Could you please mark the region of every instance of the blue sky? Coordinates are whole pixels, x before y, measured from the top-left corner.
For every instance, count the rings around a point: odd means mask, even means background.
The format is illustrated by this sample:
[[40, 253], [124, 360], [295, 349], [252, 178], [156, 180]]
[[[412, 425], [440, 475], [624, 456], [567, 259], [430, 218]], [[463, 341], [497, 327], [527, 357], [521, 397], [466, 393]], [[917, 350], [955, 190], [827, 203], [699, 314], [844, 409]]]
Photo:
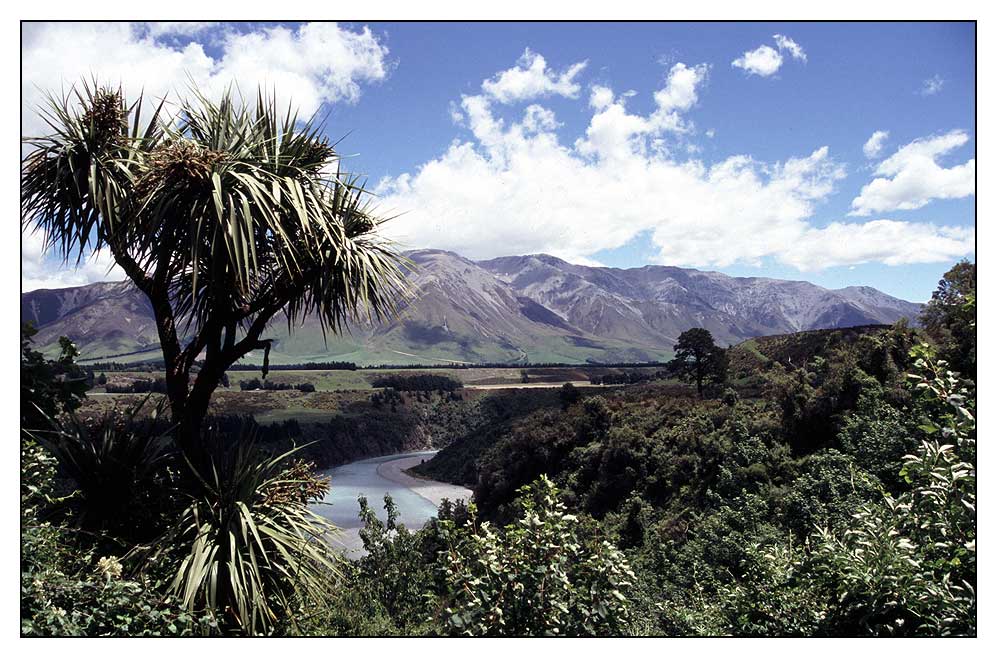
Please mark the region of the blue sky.
[[[902, 298], [924, 301], [953, 261], [973, 255], [975, 208], [975, 27], [957, 23], [660, 23], [476, 24], [374, 24], [30, 25], [23, 32], [25, 104], [36, 98], [35, 86], [51, 88], [89, 73], [161, 94], [191, 77], [210, 90], [236, 79], [245, 88], [266, 80], [305, 108], [323, 113], [330, 137], [341, 138], [349, 169], [366, 173], [386, 213], [405, 213], [387, 231], [408, 246], [449, 248], [475, 259], [542, 250], [577, 262], [626, 267], [665, 263], [722, 271], [731, 275], [805, 279], [824, 286], [871, 285]], [[73, 272], [58, 271], [30, 239], [22, 249], [25, 288], [77, 284], [119, 275], [102, 259]], [[38, 127], [28, 109], [22, 108], [22, 132]], [[868, 141], [877, 130], [883, 132], [878, 150]]]

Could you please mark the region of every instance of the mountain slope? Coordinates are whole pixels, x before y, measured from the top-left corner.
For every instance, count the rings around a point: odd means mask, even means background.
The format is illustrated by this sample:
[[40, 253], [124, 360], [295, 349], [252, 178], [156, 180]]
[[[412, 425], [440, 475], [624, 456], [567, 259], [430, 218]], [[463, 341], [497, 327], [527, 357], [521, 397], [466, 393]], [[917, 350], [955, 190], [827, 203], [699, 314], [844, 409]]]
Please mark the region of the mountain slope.
[[52, 355], [60, 336], [67, 335], [87, 352], [97, 355], [124, 354], [158, 347], [159, 339], [151, 306], [145, 296], [128, 281], [96, 283], [84, 286], [52, 290], [37, 290], [21, 295], [21, 322], [31, 322], [40, 331], [33, 339], [35, 345]]
[[[689, 269], [653, 266], [631, 269], [583, 267], [546, 255], [506, 257], [476, 263], [448, 251], [420, 250], [406, 254], [416, 265], [406, 276], [415, 294], [396, 319], [385, 323], [353, 322], [342, 335], [324, 335], [316, 318], [307, 318], [290, 333], [285, 323], [276, 321], [267, 335], [277, 339], [271, 358], [276, 364], [324, 360], [347, 360], [365, 364], [392, 363], [429, 363], [443, 361], [521, 363], [642, 361], [668, 359], [679, 333], [691, 327], [707, 327], [721, 343], [733, 343], [751, 337], [811, 329], [895, 322], [899, 317], [915, 317], [920, 307], [864, 286], [829, 291], [809, 283], [759, 278], [740, 278]], [[147, 300], [128, 282], [22, 293], [22, 321], [33, 321], [40, 330], [35, 344], [52, 352], [60, 334], [77, 341], [85, 358], [145, 359], [158, 358], [156, 329]]]
[[652, 266], [630, 269], [579, 266], [545, 255], [496, 258], [478, 263], [520, 293], [556, 312], [566, 322], [602, 337], [662, 345], [673, 345], [679, 333], [695, 325], [709, 329], [718, 341], [730, 344], [755, 336], [815, 329], [891, 323], [902, 317], [915, 318], [920, 310], [919, 305], [900, 300], [868, 287], [828, 290], [804, 281], [730, 277], [719, 273], [672, 267]]
[[406, 277], [415, 291], [413, 301], [402, 306], [398, 320], [380, 324], [354, 322], [349, 328], [349, 336], [330, 338], [329, 350], [321, 341], [318, 323], [309, 319], [289, 336], [284, 327], [273, 327], [279, 341], [275, 352], [283, 359], [290, 362], [326, 358], [332, 353], [337, 358], [366, 363], [422, 363], [438, 361], [484, 362], [611, 361], [650, 360], [667, 357], [671, 350], [601, 338], [571, 325], [530, 298], [518, 294], [509, 286], [473, 262], [450, 252], [420, 249], [406, 254], [417, 266]]

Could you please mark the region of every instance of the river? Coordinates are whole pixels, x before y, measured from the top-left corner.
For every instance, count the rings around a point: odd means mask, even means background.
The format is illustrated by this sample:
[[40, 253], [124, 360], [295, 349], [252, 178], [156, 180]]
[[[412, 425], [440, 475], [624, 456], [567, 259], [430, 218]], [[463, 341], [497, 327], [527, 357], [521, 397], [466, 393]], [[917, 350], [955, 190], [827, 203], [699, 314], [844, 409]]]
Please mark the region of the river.
[[432, 457], [437, 451], [421, 451], [378, 457], [351, 463], [321, 472], [331, 478], [330, 490], [323, 501], [312, 506], [313, 510], [335, 524], [343, 532], [335, 539], [345, 556], [355, 559], [363, 555], [362, 542], [359, 536], [360, 529], [358, 495], [364, 495], [381, 520], [386, 521], [386, 513], [382, 506], [385, 493], [390, 494], [399, 510], [399, 522], [412, 530], [417, 530], [429, 519], [436, 515], [439, 502], [444, 498], [470, 500], [471, 490], [445, 483], [415, 478], [405, 473], [404, 470]]

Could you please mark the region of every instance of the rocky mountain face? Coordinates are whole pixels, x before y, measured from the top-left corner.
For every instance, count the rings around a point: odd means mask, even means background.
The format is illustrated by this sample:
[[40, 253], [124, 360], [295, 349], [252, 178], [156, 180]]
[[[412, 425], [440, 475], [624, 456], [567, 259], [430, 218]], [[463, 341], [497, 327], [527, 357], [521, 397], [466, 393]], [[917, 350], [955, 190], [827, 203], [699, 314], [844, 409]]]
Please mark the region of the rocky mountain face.
[[[547, 255], [518, 256], [475, 262], [446, 251], [420, 250], [406, 254], [416, 265], [407, 275], [414, 294], [395, 320], [383, 323], [355, 322], [341, 335], [324, 335], [317, 321], [309, 318], [289, 332], [285, 324], [276, 321], [269, 335], [277, 339], [272, 361], [288, 363], [322, 360], [351, 360], [360, 363], [427, 363], [443, 361], [524, 363], [644, 361], [669, 358], [679, 333], [691, 327], [706, 327], [720, 343], [734, 343], [750, 337], [812, 329], [887, 323], [919, 314], [919, 306], [862, 286], [831, 291], [809, 283], [759, 278], [740, 278], [689, 269], [652, 266], [628, 269], [577, 266]], [[40, 290], [22, 294], [22, 321], [32, 321], [40, 330], [34, 343], [50, 349], [63, 334], [78, 343], [85, 357], [98, 358], [129, 354], [116, 360], [138, 360], [158, 357], [156, 331], [150, 307], [142, 294], [127, 282], [97, 284], [59, 290]]]
[[867, 286], [829, 290], [804, 281], [731, 277], [723, 274], [673, 267], [652, 266], [630, 269], [577, 266], [547, 255], [498, 258], [477, 263], [516, 290], [546, 307], [572, 325], [604, 337], [671, 346], [682, 331], [694, 326], [707, 328], [719, 342], [735, 343], [750, 337], [816, 329], [892, 323], [902, 317], [915, 318], [920, 311], [920, 305], [894, 298]]
[[21, 322], [31, 322], [39, 331], [33, 339], [35, 345], [44, 348], [50, 353], [61, 335], [70, 336], [85, 352], [97, 355], [108, 355], [158, 348], [159, 340], [152, 309], [145, 295], [129, 282], [101, 282], [84, 286], [50, 290], [37, 290], [21, 295]]

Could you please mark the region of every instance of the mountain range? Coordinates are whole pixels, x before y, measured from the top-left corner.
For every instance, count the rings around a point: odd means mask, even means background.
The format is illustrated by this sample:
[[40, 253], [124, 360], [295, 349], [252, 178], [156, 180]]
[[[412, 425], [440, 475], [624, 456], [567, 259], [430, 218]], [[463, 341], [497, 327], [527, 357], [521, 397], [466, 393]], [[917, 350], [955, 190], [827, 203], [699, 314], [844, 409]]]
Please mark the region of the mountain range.
[[[752, 337], [816, 329], [892, 323], [901, 318], [916, 319], [921, 305], [891, 297], [871, 287], [853, 287], [831, 290], [806, 282], [756, 277], [733, 277], [719, 273], [667, 266], [649, 266], [627, 269], [575, 265], [549, 255], [511, 256], [476, 262], [447, 251], [421, 250], [406, 253], [415, 266], [406, 275], [415, 295], [401, 308], [399, 318], [383, 323], [353, 322], [344, 334], [323, 336], [318, 320], [307, 318], [289, 334], [286, 323], [275, 322], [268, 336], [278, 339], [270, 359], [277, 364], [340, 359], [360, 364], [458, 362], [540, 363], [545, 362], [630, 362], [669, 359], [680, 332], [692, 327], [708, 328], [719, 344], [732, 344]], [[84, 358], [138, 361], [158, 358], [158, 339], [150, 305], [142, 294], [127, 281], [52, 290], [37, 290], [22, 294], [22, 321], [31, 321], [39, 330], [34, 343], [52, 354], [61, 334], [76, 341]]]

